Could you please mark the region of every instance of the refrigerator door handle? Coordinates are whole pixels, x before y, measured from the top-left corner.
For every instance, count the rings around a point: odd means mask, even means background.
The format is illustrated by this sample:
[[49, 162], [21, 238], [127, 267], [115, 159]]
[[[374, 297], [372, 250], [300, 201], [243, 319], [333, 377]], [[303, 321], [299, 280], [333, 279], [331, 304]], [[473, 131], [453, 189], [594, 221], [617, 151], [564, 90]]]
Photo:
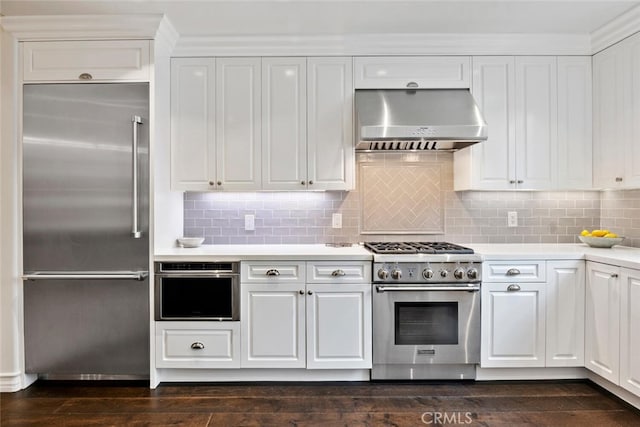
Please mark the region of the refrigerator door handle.
[[22, 280], [71, 280], [75, 279], [92, 280], [136, 280], [141, 281], [148, 277], [148, 271], [125, 271], [103, 272], [52, 272], [41, 271], [22, 275]]
[[139, 221], [138, 196], [138, 129], [140, 124], [142, 124], [142, 120], [140, 116], [133, 116], [132, 119], [133, 126], [132, 139], [132, 173], [133, 177], [132, 184], [132, 238], [142, 238], [142, 233], [139, 228], [138, 219]]

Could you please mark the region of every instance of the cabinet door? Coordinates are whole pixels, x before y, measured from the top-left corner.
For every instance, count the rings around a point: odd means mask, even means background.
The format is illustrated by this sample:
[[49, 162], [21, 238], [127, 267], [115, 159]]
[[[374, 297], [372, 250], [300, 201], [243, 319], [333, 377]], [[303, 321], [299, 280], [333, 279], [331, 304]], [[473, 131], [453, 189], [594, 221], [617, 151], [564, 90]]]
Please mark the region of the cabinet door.
[[628, 72], [629, 76], [626, 85], [625, 94], [629, 98], [626, 102], [627, 107], [625, 118], [629, 134], [625, 142], [625, 174], [623, 185], [626, 188], [640, 188], [640, 120], [638, 119], [640, 116], [640, 35], [636, 34], [625, 41], [630, 61]]
[[316, 190], [348, 190], [353, 188], [355, 167], [353, 137], [353, 78], [351, 58], [307, 58], [308, 75], [307, 86], [308, 101], [307, 170], [309, 188]]
[[623, 50], [620, 45], [615, 45], [593, 56], [593, 110], [594, 150], [593, 157], [594, 179], [594, 186], [600, 188], [610, 188], [622, 186], [624, 174], [624, 157], [629, 154], [624, 152], [625, 128], [625, 84]]
[[640, 270], [622, 269], [621, 273], [621, 291], [620, 298], [621, 302], [620, 319], [620, 386], [639, 396], [640, 396]]
[[619, 268], [610, 265], [587, 262], [587, 276], [585, 326], [585, 364], [587, 368], [615, 384], [619, 384], [620, 314], [619, 309], [620, 305], [619, 284]]
[[558, 188], [577, 189], [592, 189], [592, 97], [591, 57], [583, 56], [574, 57], [557, 57], [558, 75], [557, 74], [558, 87]]
[[545, 283], [522, 283], [514, 284], [485, 282], [482, 286], [482, 304], [481, 313], [482, 330], [481, 367], [545, 367]]
[[516, 172], [518, 189], [552, 189], [557, 183], [557, 82], [556, 57], [537, 56], [535, 57], [516, 57], [515, 61], [516, 79]]
[[216, 58], [216, 157], [217, 179], [221, 184], [218, 189], [230, 191], [247, 190], [259, 190], [261, 186], [261, 64], [260, 58]]
[[305, 351], [305, 295], [304, 284], [243, 284], [241, 286], [242, 340], [241, 357], [241, 368], [304, 368], [306, 364]]
[[306, 316], [307, 320], [307, 369], [369, 369], [372, 365], [372, 349], [371, 336], [372, 332], [371, 309], [371, 284], [356, 285], [334, 284], [307, 284]]
[[585, 261], [574, 260], [576, 261], [547, 261], [547, 268], [548, 279], [546, 291], [546, 367], [568, 366], [577, 367], [584, 366], [584, 318], [585, 296]]
[[263, 190], [304, 190], [307, 186], [306, 119], [306, 58], [262, 58], [262, 108], [263, 118], [262, 141], [263, 147], [262, 152]]
[[466, 56], [418, 56], [390, 57], [358, 57], [354, 58], [355, 66], [355, 89], [382, 89], [405, 88], [411, 83], [415, 83], [419, 88], [470, 88], [470, 58]]
[[215, 60], [211, 58], [174, 58], [171, 62], [171, 182], [172, 190], [185, 191], [203, 191], [215, 189]]
[[25, 82], [42, 81], [66, 81], [75, 82], [121, 80], [130, 81], [149, 81], [150, 75], [150, 42], [146, 40], [104, 40], [96, 41], [23, 42], [23, 70]]
[[473, 81], [472, 92], [486, 122], [490, 124], [490, 132], [487, 140], [454, 153], [454, 186], [456, 190], [474, 189], [485, 190], [501, 190], [515, 188], [515, 73], [514, 69], [515, 63], [513, 57], [473, 57]]

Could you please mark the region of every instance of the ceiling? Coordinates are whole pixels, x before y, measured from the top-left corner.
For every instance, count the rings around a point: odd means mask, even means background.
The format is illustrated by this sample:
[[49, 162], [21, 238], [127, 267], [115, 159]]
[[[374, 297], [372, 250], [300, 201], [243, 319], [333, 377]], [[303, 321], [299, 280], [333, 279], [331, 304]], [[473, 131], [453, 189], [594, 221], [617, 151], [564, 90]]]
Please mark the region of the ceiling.
[[123, 14], [139, 14], [158, 13], [166, 15], [181, 37], [231, 36], [254, 35], [335, 35], [444, 33], [575, 34], [589, 34], [640, 4], [639, 0], [570, 0], [566, 1], [546, 0], [541, 1], [507, 0], [490, 1], [422, 0], [414, 1], [392, 0], [127, 0], [0, 0], [0, 13], [6, 16], [15, 15]]

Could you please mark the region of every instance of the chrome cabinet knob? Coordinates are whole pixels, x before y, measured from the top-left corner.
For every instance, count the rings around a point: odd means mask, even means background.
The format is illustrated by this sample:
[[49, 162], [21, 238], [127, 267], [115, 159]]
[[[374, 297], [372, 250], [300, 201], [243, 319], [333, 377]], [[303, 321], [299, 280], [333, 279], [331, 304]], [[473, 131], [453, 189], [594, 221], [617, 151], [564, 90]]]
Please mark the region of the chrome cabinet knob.
[[301, 185], [306, 185], [306, 183], [303, 179], [303, 181], [301, 181]]
[[389, 275], [388, 271], [383, 269], [379, 269], [377, 273], [378, 278], [382, 279], [380, 280], [385, 280], [387, 279]]
[[313, 185], [314, 183], [311, 179], [308, 183], [309, 185]]
[[398, 280], [402, 277], [402, 273], [401, 271], [396, 269], [391, 272], [391, 277], [396, 280]]
[[456, 268], [453, 274], [455, 278], [459, 280], [464, 278], [465, 274], [465, 270], [462, 268]]
[[210, 181], [208, 182], [209, 186], [214, 186], [215, 185], [214, 181]]
[[429, 269], [424, 269], [422, 273], [423, 278], [427, 280], [431, 279], [434, 275], [434, 274], [433, 270]]
[[440, 275], [442, 278], [446, 278], [448, 275], [448, 271], [446, 270], [442, 270], [440, 271]]
[[467, 276], [468, 278], [473, 280], [478, 278], [478, 270], [474, 268], [472, 268], [467, 271]]
[[313, 295], [313, 293], [310, 289], [307, 293], [309, 295]]
[[299, 290], [299, 294], [302, 295], [306, 294], [305, 293], [304, 290]]
[[512, 292], [516, 291], [520, 291], [521, 289], [519, 285], [516, 284], [512, 284], [507, 287], [507, 291]]

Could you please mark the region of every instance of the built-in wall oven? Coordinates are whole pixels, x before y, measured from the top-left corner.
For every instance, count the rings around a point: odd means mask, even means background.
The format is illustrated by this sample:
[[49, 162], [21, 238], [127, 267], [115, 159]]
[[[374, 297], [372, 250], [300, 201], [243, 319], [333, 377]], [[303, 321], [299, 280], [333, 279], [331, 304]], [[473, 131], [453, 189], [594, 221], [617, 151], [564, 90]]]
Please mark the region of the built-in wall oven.
[[240, 297], [239, 262], [155, 262], [155, 320], [203, 320], [236, 321], [240, 320]]
[[[373, 361], [372, 379], [474, 379], [476, 364], [480, 362], [480, 300], [481, 266], [480, 258], [470, 249], [446, 243], [407, 243], [393, 244], [397, 253], [393, 253], [388, 243], [381, 244], [371, 243], [364, 245], [374, 252], [373, 275]], [[380, 245], [387, 247], [388, 253], [380, 249]], [[379, 250], [376, 254], [376, 244]]]

